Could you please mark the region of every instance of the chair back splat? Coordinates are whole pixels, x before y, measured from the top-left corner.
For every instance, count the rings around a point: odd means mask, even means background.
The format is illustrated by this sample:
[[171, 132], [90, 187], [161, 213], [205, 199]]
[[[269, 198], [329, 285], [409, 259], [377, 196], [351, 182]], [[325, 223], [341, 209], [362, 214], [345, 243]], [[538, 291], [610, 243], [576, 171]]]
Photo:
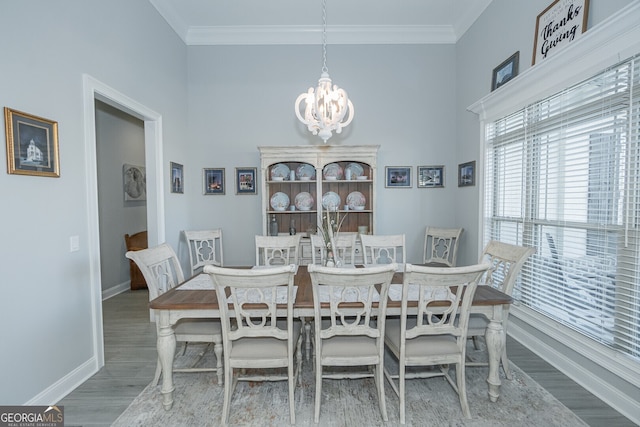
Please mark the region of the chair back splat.
[[425, 230], [423, 263], [429, 266], [438, 267], [452, 267], [456, 266], [460, 236], [464, 233], [462, 228], [440, 228], [427, 226]]
[[280, 265], [299, 264], [299, 252], [301, 234], [294, 235], [270, 236], [255, 235], [256, 266], [273, 266]]
[[200, 231], [186, 230], [183, 232], [188, 246], [189, 252], [191, 271], [191, 276], [195, 275], [198, 271], [199, 273], [204, 265], [224, 266], [223, 255], [223, 250], [222, 229], [213, 229], [211, 230], [198, 230]]
[[395, 235], [366, 235], [362, 234], [360, 237], [363, 249], [364, 264], [368, 266], [379, 264], [397, 263], [400, 266], [406, 263], [406, 255], [405, 234]]

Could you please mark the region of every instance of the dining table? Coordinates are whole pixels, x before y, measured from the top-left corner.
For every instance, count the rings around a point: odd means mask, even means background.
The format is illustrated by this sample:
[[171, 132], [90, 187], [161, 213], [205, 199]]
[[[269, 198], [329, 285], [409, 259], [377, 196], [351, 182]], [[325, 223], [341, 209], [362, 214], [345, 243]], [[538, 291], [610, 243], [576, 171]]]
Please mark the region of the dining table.
[[[207, 274], [201, 272], [149, 302], [149, 307], [154, 310], [158, 324], [157, 350], [162, 369], [162, 381], [161, 390], [163, 407], [167, 410], [171, 409], [173, 402], [173, 364], [176, 347], [174, 327], [181, 318], [220, 318], [219, 304], [213, 283]], [[499, 375], [500, 358], [504, 349], [506, 338], [503, 322], [504, 308], [511, 304], [512, 298], [499, 290], [488, 285], [478, 285], [470, 312], [483, 314], [490, 320], [485, 334], [488, 356], [488, 394], [490, 401], [495, 402], [499, 399], [501, 382]], [[299, 265], [293, 283], [297, 286], [296, 299], [293, 306], [294, 317], [302, 319], [312, 319], [314, 315], [314, 305], [311, 279], [306, 266]], [[388, 298], [386, 316], [399, 316], [401, 312], [401, 301]], [[403, 273], [399, 271], [393, 275], [392, 284], [403, 284]], [[307, 327], [305, 351], [308, 358], [310, 351], [309, 327]]]

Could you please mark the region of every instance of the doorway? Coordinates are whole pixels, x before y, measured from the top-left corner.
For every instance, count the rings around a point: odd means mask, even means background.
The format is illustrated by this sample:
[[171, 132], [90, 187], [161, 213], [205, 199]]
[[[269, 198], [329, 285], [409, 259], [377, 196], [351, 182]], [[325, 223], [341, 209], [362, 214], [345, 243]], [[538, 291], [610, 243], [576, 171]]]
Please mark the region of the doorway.
[[87, 181], [88, 243], [92, 297], [92, 313], [95, 368], [99, 370], [104, 364], [104, 343], [102, 319], [102, 295], [100, 257], [100, 241], [97, 172], [95, 106], [97, 100], [126, 113], [144, 122], [144, 140], [145, 164], [147, 179], [147, 225], [149, 246], [154, 246], [165, 240], [164, 229], [164, 198], [162, 158], [162, 118], [159, 114], [88, 75], [83, 75], [83, 97], [85, 124], [85, 151], [87, 170]]

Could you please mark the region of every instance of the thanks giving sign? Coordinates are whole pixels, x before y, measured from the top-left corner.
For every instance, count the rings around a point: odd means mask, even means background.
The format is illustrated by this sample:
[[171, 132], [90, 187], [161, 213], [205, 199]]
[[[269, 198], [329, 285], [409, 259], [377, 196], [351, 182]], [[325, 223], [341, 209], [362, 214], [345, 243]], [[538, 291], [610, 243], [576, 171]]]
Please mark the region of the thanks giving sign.
[[575, 41], [586, 31], [588, 14], [588, 4], [589, 0], [556, 0], [543, 11], [537, 18], [532, 65], [554, 54], [558, 51]]

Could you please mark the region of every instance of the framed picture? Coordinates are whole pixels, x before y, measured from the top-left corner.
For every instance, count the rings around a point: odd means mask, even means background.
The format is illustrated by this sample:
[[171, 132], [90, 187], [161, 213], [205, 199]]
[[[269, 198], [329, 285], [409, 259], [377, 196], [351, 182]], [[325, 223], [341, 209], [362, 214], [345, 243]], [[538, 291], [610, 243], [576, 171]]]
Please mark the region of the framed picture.
[[47, 177], [59, 177], [58, 128], [57, 122], [5, 107], [5, 123], [8, 173], [13, 174], [42, 176]]
[[492, 91], [496, 89], [504, 84], [513, 78], [518, 75], [519, 57], [519, 51], [517, 51], [493, 70], [492, 86], [491, 89]]
[[257, 194], [257, 185], [256, 180], [257, 168], [236, 168], [236, 194], [249, 194], [253, 195]]
[[411, 181], [411, 167], [393, 167], [387, 166], [385, 168], [386, 182], [385, 187], [392, 187], [409, 188], [412, 186]]
[[589, 0], [555, 0], [542, 12], [537, 16], [533, 51], [532, 66], [565, 47], [581, 37], [583, 33], [587, 30], [587, 25], [589, 4]]
[[418, 188], [444, 188], [444, 166], [439, 166], [418, 166], [417, 169]]
[[124, 201], [142, 201], [146, 200], [146, 181], [145, 166], [137, 166], [129, 164], [123, 164], [123, 171]]
[[458, 187], [473, 186], [475, 185], [475, 176], [476, 162], [474, 161], [465, 163], [459, 164], [458, 169]]
[[183, 165], [174, 162], [170, 162], [171, 192], [174, 193], [180, 193], [180, 194], [184, 193], [184, 182], [183, 169]]
[[225, 168], [203, 168], [203, 183], [204, 195], [225, 195]]

